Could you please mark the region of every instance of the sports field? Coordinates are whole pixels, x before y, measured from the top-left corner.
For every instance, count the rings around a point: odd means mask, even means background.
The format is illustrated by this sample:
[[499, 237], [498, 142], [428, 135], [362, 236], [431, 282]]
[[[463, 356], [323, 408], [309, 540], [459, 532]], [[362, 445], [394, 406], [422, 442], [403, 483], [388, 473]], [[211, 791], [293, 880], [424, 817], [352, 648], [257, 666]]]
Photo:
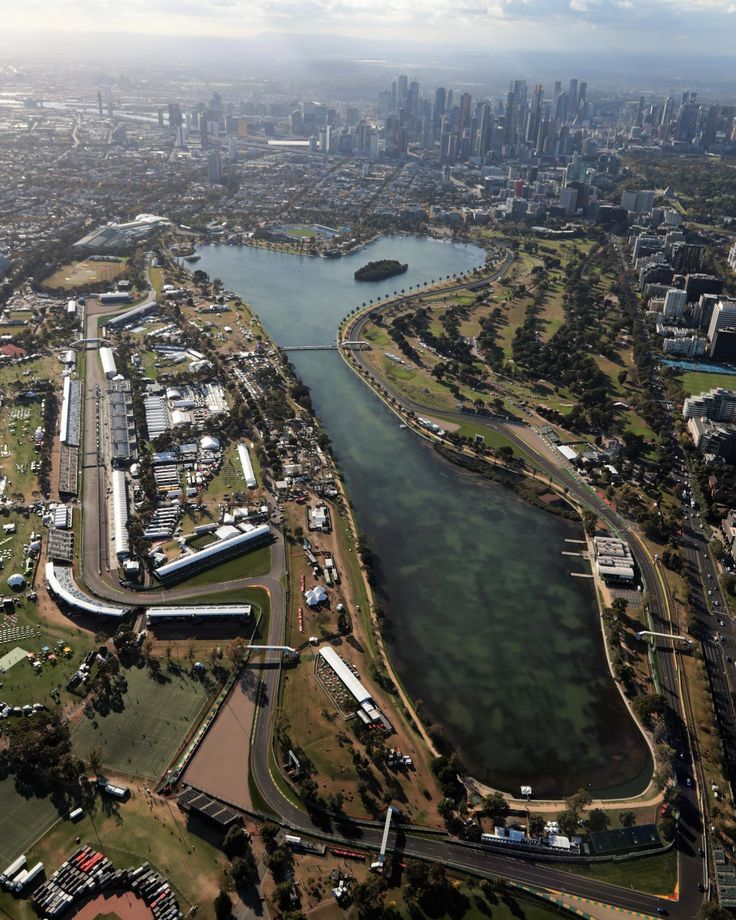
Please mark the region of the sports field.
[[92, 720], [85, 716], [75, 729], [72, 736], [76, 752], [84, 759], [95, 747], [101, 751], [104, 766], [120, 772], [154, 779], [161, 775], [180, 745], [193, 721], [207, 703], [207, 693], [202, 684], [186, 675], [167, 672], [163, 665], [160, 674], [155, 678], [148, 668], [132, 668], [124, 671], [128, 684], [121, 712], [111, 711], [105, 716], [95, 713]]
[[71, 262], [61, 267], [43, 282], [44, 286], [53, 289], [57, 288], [70, 290], [105, 281], [112, 281], [125, 273], [127, 266], [125, 262], [108, 262], [84, 260], [77, 262]]
[[0, 782], [0, 872], [4, 869], [13, 859], [26, 849], [60, 817], [57, 810], [50, 798], [25, 798], [16, 791], [14, 777], [8, 776]]

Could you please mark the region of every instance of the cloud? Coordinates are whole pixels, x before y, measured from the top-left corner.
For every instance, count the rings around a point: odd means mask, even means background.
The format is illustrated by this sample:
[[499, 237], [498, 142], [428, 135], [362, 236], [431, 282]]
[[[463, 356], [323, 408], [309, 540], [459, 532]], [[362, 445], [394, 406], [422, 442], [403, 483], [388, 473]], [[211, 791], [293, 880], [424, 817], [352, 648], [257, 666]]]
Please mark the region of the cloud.
[[139, 32], [169, 32], [175, 34], [251, 34], [270, 29], [296, 32], [330, 30], [371, 38], [410, 38], [482, 44], [509, 42], [520, 44], [530, 40], [545, 42], [545, 37], [574, 43], [576, 34], [594, 27], [624, 43], [629, 29], [646, 31], [635, 38], [655, 48], [672, 36], [687, 33], [691, 50], [712, 48], [706, 36], [720, 37], [723, 43], [736, 22], [736, 0], [423, 0], [383, 0], [380, 5], [373, 0], [123, 0], [2, 0], [4, 28], [31, 28], [44, 21], [50, 29], [94, 31], [119, 28]]

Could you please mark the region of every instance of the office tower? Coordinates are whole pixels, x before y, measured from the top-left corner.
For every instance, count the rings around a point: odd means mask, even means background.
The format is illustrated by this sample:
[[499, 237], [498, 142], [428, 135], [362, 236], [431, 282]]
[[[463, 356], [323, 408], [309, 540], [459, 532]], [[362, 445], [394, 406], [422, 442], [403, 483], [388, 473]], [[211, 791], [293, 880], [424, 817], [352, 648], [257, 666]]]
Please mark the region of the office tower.
[[571, 79], [569, 84], [568, 95], [568, 106], [567, 113], [569, 120], [573, 121], [577, 113], [578, 95], [578, 83], [577, 79]]
[[106, 101], [107, 111], [108, 117], [113, 118], [113, 104], [111, 88], [109, 86], [106, 91]]
[[490, 103], [485, 101], [479, 107], [475, 152], [477, 156], [484, 156], [490, 147], [490, 140], [492, 119]]
[[471, 94], [466, 92], [462, 94], [460, 102], [460, 111], [459, 130], [461, 131], [469, 127], [471, 118], [471, 109], [472, 99]]
[[543, 86], [539, 83], [535, 88], [532, 96], [525, 137], [527, 142], [536, 147], [541, 120], [541, 114], [543, 98]]
[[[675, 131], [675, 140], [689, 143], [695, 136], [697, 128], [697, 121], [699, 110], [699, 106], [692, 98], [688, 101], [684, 101], [687, 94], [683, 94], [683, 100], [678, 113]], [[690, 96], [694, 97], [695, 93]]]
[[587, 101], [587, 81], [583, 81], [579, 83], [578, 90], [578, 110], [583, 117], [585, 113], [585, 108]]
[[412, 81], [409, 85], [406, 101], [406, 109], [412, 117], [416, 117], [419, 105], [419, 85], [417, 81]]
[[446, 93], [445, 88], [440, 86], [436, 89], [433, 110], [433, 134], [435, 138], [439, 137], [441, 132], [442, 120], [445, 113], [446, 99]]
[[98, 91], [97, 95], [98, 107], [99, 116], [103, 118], [103, 107], [102, 96], [101, 92]]
[[238, 150], [237, 137], [234, 135], [230, 135], [228, 138], [228, 152], [229, 158], [231, 162], [236, 162], [238, 158]]
[[397, 107], [402, 107], [406, 100], [408, 92], [408, 77], [405, 75], [400, 75], [398, 79], [397, 92]]
[[209, 151], [207, 163], [208, 167], [208, 181], [212, 184], [219, 184], [222, 180], [222, 163], [220, 153], [218, 149], [213, 149]]
[[566, 91], [562, 91], [558, 96], [555, 106], [555, 113], [554, 117], [557, 122], [562, 123], [567, 120], [568, 110], [568, 95]]

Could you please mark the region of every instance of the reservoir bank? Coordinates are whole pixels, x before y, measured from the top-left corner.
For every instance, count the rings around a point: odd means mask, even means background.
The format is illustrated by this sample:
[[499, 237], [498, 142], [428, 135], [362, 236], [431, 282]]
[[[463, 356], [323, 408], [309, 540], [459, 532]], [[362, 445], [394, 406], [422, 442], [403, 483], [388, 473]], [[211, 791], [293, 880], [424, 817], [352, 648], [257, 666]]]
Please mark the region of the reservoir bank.
[[[633, 795], [644, 790], [653, 770], [648, 746], [629, 714], [607, 668], [592, 580], [570, 576], [573, 571], [590, 572], [586, 561], [561, 554], [571, 546], [564, 541], [582, 539], [582, 526], [532, 507], [507, 490], [448, 464], [426, 442], [399, 426], [399, 420], [346, 365], [336, 351], [302, 351], [288, 355], [299, 376], [310, 389], [316, 413], [331, 440], [361, 529], [378, 558], [378, 601], [386, 612], [385, 635], [396, 670], [426, 721], [441, 725], [471, 774], [485, 783], [518, 794], [520, 785], [532, 785], [535, 797], [558, 797], [584, 787], [607, 797]], [[198, 267], [247, 300], [279, 346], [322, 345], [334, 342], [339, 320], [362, 302], [482, 265], [486, 254], [477, 247], [418, 237], [383, 237], [353, 255], [330, 261], [247, 246], [202, 246]], [[410, 265], [403, 276], [369, 284], [354, 281], [353, 272], [367, 261], [395, 258]]]

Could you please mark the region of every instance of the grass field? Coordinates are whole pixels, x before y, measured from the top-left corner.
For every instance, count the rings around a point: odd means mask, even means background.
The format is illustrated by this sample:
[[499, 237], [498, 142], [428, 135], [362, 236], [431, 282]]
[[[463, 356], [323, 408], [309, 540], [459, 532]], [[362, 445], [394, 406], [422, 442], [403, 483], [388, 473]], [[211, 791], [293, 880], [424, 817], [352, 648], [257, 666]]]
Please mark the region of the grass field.
[[253, 550], [244, 555], [223, 563], [186, 580], [187, 586], [216, 585], [241, 578], [254, 577], [267, 574], [271, 568], [271, 549], [268, 545]]
[[122, 276], [127, 271], [127, 264], [123, 262], [116, 263], [84, 260], [76, 262], [71, 262], [62, 266], [44, 281], [43, 285], [48, 288], [59, 288], [71, 291], [76, 288], [105, 281], [112, 281]]
[[[640, 857], [620, 862], [609, 862], [587, 866], [576, 866], [569, 869], [574, 874], [633, 888], [639, 891], [660, 895], [670, 894], [674, 891], [677, 880], [677, 850], [673, 847], [667, 853]], [[564, 869], [569, 867], [560, 864]]]
[[57, 809], [50, 798], [26, 798], [16, 791], [14, 778], [10, 776], [0, 781], [0, 867], [5, 868], [12, 860], [29, 846], [60, 817]]
[[7, 399], [0, 410], [0, 476], [8, 477], [4, 497], [9, 498], [15, 495], [21, 495], [29, 503], [38, 489], [37, 474], [31, 470], [31, 463], [39, 461], [40, 454], [34, 449], [33, 436], [35, 429], [41, 425], [42, 417], [40, 401], [22, 403]]
[[495, 920], [560, 920], [571, 915], [550, 903], [516, 891], [510, 887], [498, 896], [492, 895], [490, 899], [486, 898], [478, 888], [463, 886], [455, 890], [455, 895], [450, 912], [441, 913], [436, 909], [420, 910], [415, 909], [409, 910], [398, 892], [390, 889], [387, 895], [387, 904], [396, 899], [396, 906], [401, 917], [407, 920], [419, 920], [423, 918], [434, 920], [487, 920], [491, 917]]
[[[207, 920], [214, 916], [212, 902], [223, 880], [223, 871], [229, 860], [212, 844], [213, 834], [196, 821], [189, 824], [177, 808], [162, 800], [150, 806], [142, 790], [134, 789], [131, 799], [120, 805], [98, 802], [92, 817], [86, 815], [76, 823], [61, 821], [26, 853], [30, 865], [42, 860], [49, 876], [77, 847], [75, 840], [78, 835], [82, 843], [103, 851], [117, 868], [135, 867], [147, 861], [167, 878], [174, 888], [183, 913], [187, 914], [193, 904], [199, 904], [198, 917]], [[8, 893], [0, 893], [0, 916], [20, 920], [31, 920], [36, 917], [29, 902], [16, 900]]]
[[682, 375], [681, 380], [685, 395], [698, 394], [714, 388], [722, 387], [731, 390], [736, 388], [736, 375], [701, 372], [687, 372]]
[[159, 777], [172, 758], [194, 720], [207, 701], [207, 693], [202, 684], [183, 674], [174, 674], [163, 670], [157, 679], [147, 668], [131, 668], [124, 671], [129, 686], [124, 697], [124, 708], [119, 712], [112, 711], [103, 717], [95, 712], [94, 719], [84, 717], [75, 729], [72, 736], [74, 747], [80, 757], [85, 758], [95, 747], [100, 749], [106, 767], [123, 773], [151, 778]]

